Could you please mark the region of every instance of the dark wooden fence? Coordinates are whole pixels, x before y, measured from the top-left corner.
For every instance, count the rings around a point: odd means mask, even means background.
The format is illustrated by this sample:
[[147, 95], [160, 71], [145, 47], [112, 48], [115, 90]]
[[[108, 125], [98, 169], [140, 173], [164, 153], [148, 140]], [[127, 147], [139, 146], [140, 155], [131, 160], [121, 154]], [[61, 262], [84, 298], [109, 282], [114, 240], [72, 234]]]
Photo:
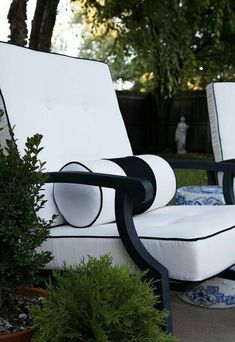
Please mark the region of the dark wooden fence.
[[135, 154], [146, 153], [155, 148], [154, 139], [154, 132], [155, 124], [154, 124], [156, 109], [155, 111], [154, 99], [151, 94], [124, 94], [121, 92], [117, 92], [118, 100], [120, 108], [132, 147]]
[[174, 135], [176, 126], [179, 121], [181, 116], [186, 116], [186, 121], [190, 126], [187, 136], [187, 150], [190, 152], [201, 152], [208, 153], [212, 151], [211, 145], [210, 130], [208, 112], [207, 106], [206, 95], [205, 91], [200, 91], [194, 92], [186, 91], [176, 95], [170, 102], [170, 110], [167, 124], [168, 128], [168, 148], [172, 150], [176, 149], [176, 145], [174, 141]]
[[[212, 153], [209, 122], [205, 90], [193, 92], [187, 91], [179, 93], [166, 103], [164, 121], [158, 119], [157, 108], [155, 101], [154, 96], [150, 94], [124, 94], [121, 92], [117, 92], [119, 104], [127, 130], [129, 138], [131, 142], [134, 153], [142, 153], [161, 152], [165, 151], [172, 152], [176, 152], [176, 145], [174, 137], [177, 124], [182, 116], [186, 116], [186, 121], [190, 126], [187, 136], [187, 148], [188, 152], [197, 153]], [[159, 141], [158, 136], [160, 131], [164, 133], [164, 138]]]

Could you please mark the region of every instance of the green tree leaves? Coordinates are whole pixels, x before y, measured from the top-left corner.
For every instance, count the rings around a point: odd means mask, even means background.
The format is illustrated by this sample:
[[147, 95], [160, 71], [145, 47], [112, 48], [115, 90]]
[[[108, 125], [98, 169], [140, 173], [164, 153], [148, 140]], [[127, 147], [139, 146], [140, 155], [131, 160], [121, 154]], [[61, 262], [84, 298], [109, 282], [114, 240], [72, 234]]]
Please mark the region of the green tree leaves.
[[[157, 0], [132, 0], [124, 1], [108, 0], [104, 1], [86, 0], [76, 0], [80, 4], [87, 22], [93, 26], [92, 35], [85, 40], [85, 44], [92, 41], [93, 46], [90, 50], [98, 57], [109, 63], [113, 74], [116, 79], [125, 74], [124, 79], [134, 80], [136, 85], [140, 82], [140, 77], [144, 74], [155, 74], [151, 85], [152, 89], [157, 89], [163, 98], [172, 95], [178, 88], [187, 88], [187, 83], [190, 79], [192, 84], [197, 83], [200, 87], [204, 87], [206, 83], [216, 79], [229, 79], [234, 78], [235, 71], [234, 52], [235, 29], [234, 25], [234, 2], [230, 0], [197, 0], [169, 0], [165, 1]], [[83, 57], [86, 52], [86, 46], [82, 50]], [[112, 35], [113, 30], [119, 34]]]

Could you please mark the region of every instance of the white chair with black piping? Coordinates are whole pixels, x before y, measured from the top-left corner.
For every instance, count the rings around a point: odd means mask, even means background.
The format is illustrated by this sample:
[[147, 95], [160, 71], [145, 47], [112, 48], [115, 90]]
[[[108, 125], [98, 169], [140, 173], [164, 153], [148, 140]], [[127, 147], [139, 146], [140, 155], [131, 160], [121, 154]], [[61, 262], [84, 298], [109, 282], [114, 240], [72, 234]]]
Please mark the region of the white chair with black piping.
[[[214, 158], [216, 162], [220, 162], [235, 163], [235, 139], [232, 128], [234, 123], [235, 115], [235, 82], [213, 82], [207, 86], [206, 91], [209, 117], [210, 125], [212, 146], [213, 150]], [[228, 202], [231, 197], [231, 203], [235, 203], [234, 193], [231, 187], [227, 189], [230, 190], [230, 194], [228, 196]], [[223, 175], [219, 174], [217, 179], [219, 184], [222, 185], [222, 176]], [[228, 177], [225, 181], [229, 181]]]
[[[7, 118], [5, 122], [15, 127], [15, 134], [21, 154], [27, 137], [40, 132], [43, 136], [43, 150], [40, 158], [46, 161], [46, 171], [50, 174], [46, 189], [47, 205], [40, 215], [47, 219], [54, 213], [58, 215], [56, 225], [52, 228], [50, 237], [41, 248], [52, 252], [54, 259], [47, 265], [47, 269], [62, 269], [64, 264], [73, 265], [89, 255], [97, 257], [110, 252], [115, 263], [129, 263], [133, 272], [139, 269], [148, 270], [149, 276], [160, 280], [158, 288], [161, 299], [160, 306], [170, 311], [169, 286], [169, 278], [179, 281], [201, 281], [225, 270], [235, 263], [235, 213], [234, 206], [209, 207], [197, 206], [166, 206], [174, 195], [176, 187], [174, 172], [168, 163], [158, 156], [144, 155], [134, 157], [129, 142], [119, 109], [109, 70], [106, 64], [100, 62], [35, 51], [5, 43], [0, 43], [0, 85], [3, 108]], [[230, 164], [219, 164], [216, 168], [232, 174], [234, 169]], [[171, 331], [171, 315], [168, 316], [167, 330]]]

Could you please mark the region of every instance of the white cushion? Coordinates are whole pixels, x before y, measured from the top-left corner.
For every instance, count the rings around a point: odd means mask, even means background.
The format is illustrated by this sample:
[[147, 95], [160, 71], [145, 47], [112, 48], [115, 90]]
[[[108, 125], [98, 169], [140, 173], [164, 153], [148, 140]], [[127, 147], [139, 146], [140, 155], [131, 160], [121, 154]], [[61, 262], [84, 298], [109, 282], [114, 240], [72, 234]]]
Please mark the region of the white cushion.
[[[115, 191], [112, 189], [80, 184], [72, 184], [56, 183], [54, 186], [54, 198], [60, 213], [70, 225], [81, 228], [111, 222], [115, 220]], [[100, 173], [114, 174], [124, 176], [125, 174], [123, 170], [116, 164], [108, 160], [94, 160], [96, 161], [73, 162], [69, 163], [62, 168], [60, 172], [71, 171], [95, 172]]]
[[158, 156], [152, 155], [138, 155], [137, 157], [145, 161], [149, 165], [153, 172], [155, 177], [156, 185], [156, 195], [154, 200], [152, 204], [148, 210], [156, 209], [164, 206], [168, 204], [175, 195], [176, 187], [176, 180], [174, 172], [168, 162], [162, 158]]
[[[57, 171], [64, 165], [73, 160], [90, 160], [94, 159], [120, 157], [133, 154], [119, 108], [108, 66], [101, 62], [86, 60], [50, 53], [35, 51], [10, 44], [0, 42], [0, 89], [5, 102], [8, 119], [11, 125], [15, 127], [15, 134], [20, 152], [24, 154], [24, 144], [27, 137], [39, 133], [43, 135], [42, 146], [44, 147], [39, 156], [42, 161], [46, 161], [46, 171]], [[45, 208], [39, 213], [42, 218], [49, 219], [54, 214], [58, 215], [56, 224], [65, 223], [54, 203], [52, 185], [46, 184], [45, 189], [47, 203]]]
[[232, 130], [235, 124], [235, 82], [220, 82], [209, 84], [206, 89], [207, 93], [207, 98], [210, 123], [212, 144], [214, 155], [215, 160], [218, 161], [235, 158], [235, 137]]
[[134, 205], [133, 208], [134, 213], [141, 213], [145, 211], [153, 210], [164, 206], [169, 203], [175, 194], [176, 188], [176, 180], [174, 172], [168, 162], [162, 158], [158, 156], [145, 154], [146, 155], [138, 155], [129, 157], [112, 159], [112, 161], [116, 163], [123, 168], [123, 169], [128, 176], [140, 177], [149, 180], [152, 184], [154, 191], [154, 197], [147, 203]]
[[[235, 82], [216, 82], [210, 84], [206, 87], [207, 99], [209, 116], [210, 124], [212, 145], [215, 161], [220, 161], [235, 158], [235, 137], [231, 129], [235, 124]], [[222, 185], [222, 175], [221, 171], [218, 175], [218, 180], [220, 185]], [[235, 180], [234, 182], [234, 191], [235, 189]]]
[[[234, 218], [235, 206], [203, 206], [168, 206], [135, 216], [134, 221], [139, 235], [144, 245], [153, 256], [157, 260], [169, 269], [170, 277], [178, 280], [199, 281], [207, 278], [226, 269], [235, 263], [235, 250], [234, 243], [235, 235]], [[55, 257], [47, 266], [48, 269], [62, 269], [64, 261], [69, 265], [75, 265], [84, 257], [89, 255], [97, 257], [106, 253], [111, 253], [114, 259], [114, 263], [119, 264], [128, 262], [135, 273], [137, 268], [126, 252], [119, 237], [115, 222], [107, 224], [100, 225], [95, 228], [77, 229], [70, 226], [64, 226], [51, 229], [51, 237], [43, 244], [42, 249], [46, 250], [50, 250]]]
[[5, 43], [0, 43], [0, 87], [6, 104], [7, 114], [11, 125], [15, 125], [15, 132], [20, 151], [23, 152], [25, 142], [27, 137], [39, 132], [43, 137], [43, 143], [44, 149], [41, 153], [42, 160], [46, 160], [48, 172], [58, 170], [67, 163], [73, 160], [92, 160], [102, 158], [119, 157], [132, 154], [131, 148], [120, 112], [110, 73], [108, 67], [105, 63], [55, 54], [36, 51]]

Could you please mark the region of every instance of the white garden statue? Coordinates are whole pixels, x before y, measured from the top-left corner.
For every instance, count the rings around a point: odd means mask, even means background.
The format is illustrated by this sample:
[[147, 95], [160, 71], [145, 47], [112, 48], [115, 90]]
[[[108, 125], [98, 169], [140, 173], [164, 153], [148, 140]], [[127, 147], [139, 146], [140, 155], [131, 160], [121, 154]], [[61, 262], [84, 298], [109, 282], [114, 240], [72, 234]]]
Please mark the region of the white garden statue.
[[183, 154], [187, 153], [186, 146], [186, 141], [187, 131], [190, 126], [186, 123], [186, 121], [185, 117], [181, 117], [176, 129], [175, 134], [175, 140], [177, 143], [177, 153], [179, 154]]

